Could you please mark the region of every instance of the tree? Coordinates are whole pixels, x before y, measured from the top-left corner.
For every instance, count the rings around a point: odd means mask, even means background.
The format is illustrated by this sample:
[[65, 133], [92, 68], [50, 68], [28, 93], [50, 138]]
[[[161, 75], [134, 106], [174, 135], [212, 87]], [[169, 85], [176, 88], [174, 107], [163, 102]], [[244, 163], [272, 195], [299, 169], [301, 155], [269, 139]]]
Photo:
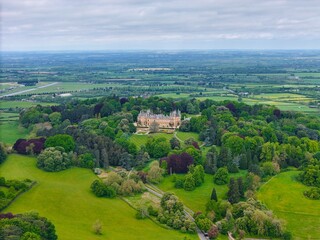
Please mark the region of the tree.
[[219, 233], [219, 230], [217, 226], [216, 225], [212, 225], [208, 232], [208, 236], [210, 239], [214, 239], [218, 237]]
[[150, 124], [149, 129], [150, 133], [155, 133], [159, 131], [159, 123], [158, 123], [155, 121], [154, 121]]
[[0, 164], [5, 161], [7, 157], [7, 153], [5, 148], [2, 142], [0, 142]]
[[218, 200], [216, 190], [214, 187], [212, 190], [211, 196], [211, 200], [215, 200], [217, 203]]
[[220, 152], [217, 163], [217, 166], [218, 168], [227, 166], [229, 162], [233, 161], [232, 160], [232, 158], [231, 151], [227, 148], [223, 146], [222, 145]]
[[217, 171], [217, 151], [215, 147], [212, 147], [208, 152], [206, 155], [206, 160], [204, 164], [205, 170], [206, 173], [213, 174]]
[[50, 120], [53, 125], [57, 125], [61, 123], [61, 113], [57, 112], [54, 112], [50, 114], [49, 117]]
[[240, 201], [240, 197], [239, 188], [237, 181], [235, 181], [233, 177], [232, 179], [231, 177], [229, 185], [229, 189], [227, 193], [228, 201], [232, 204], [236, 203]]
[[180, 141], [175, 137], [171, 138], [170, 141], [171, 149], [180, 149]]
[[158, 139], [153, 138], [149, 138], [146, 144], [146, 149], [150, 156], [151, 157], [156, 158], [160, 158], [165, 156], [169, 153], [171, 148], [169, 142], [164, 138], [156, 138]]
[[102, 235], [102, 227], [103, 227], [102, 223], [99, 219], [97, 220], [96, 220], [92, 227], [93, 232], [97, 235]]
[[72, 163], [70, 158], [67, 153], [61, 151], [55, 148], [51, 147], [50, 147], [46, 149], [40, 154], [39, 155], [37, 159], [37, 165], [39, 168], [49, 172], [55, 172], [64, 170], [70, 167]]
[[242, 178], [243, 177], [239, 177], [238, 179], [237, 177], [237, 181], [240, 197], [240, 198], [244, 198], [245, 188]]
[[202, 165], [198, 165], [196, 166], [195, 166], [192, 172], [191, 172], [195, 182], [195, 186], [197, 187], [203, 184], [201, 183], [204, 183], [204, 179], [205, 175], [203, 166]]
[[153, 161], [150, 167], [150, 170], [148, 171], [147, 180], [148, 181], [152, 183], [158, 183], [163, 179], [163, 175], [164, 171], [159, 165], [159, 163], [158, 161]]
[[185, 178], [184, 185], [185, 186], [183, 186], [186, 191], [193, 191], [195, 188], [196, 187], [195, 180], [192, 174], [190, 173], [188, 173]]
[[72, 136], [71, 136], [67, 134], [57, 134], [57, 135], [50, 137], [46, 140], [45, 145], [46, 148], [60, 146], [58, 147], [63, 147], [66, 152], [69, 152], [74, 150], [75, 146], [75, 142]]
[[217, 172], [215, 174], [213, 180], [214, 178], [214, 183], [216, 183], [218, 185], [222, 185], [227, 184], [229, 179], [228, 172], [227, 168], [225, 167], [221, 168], [219, 168]]

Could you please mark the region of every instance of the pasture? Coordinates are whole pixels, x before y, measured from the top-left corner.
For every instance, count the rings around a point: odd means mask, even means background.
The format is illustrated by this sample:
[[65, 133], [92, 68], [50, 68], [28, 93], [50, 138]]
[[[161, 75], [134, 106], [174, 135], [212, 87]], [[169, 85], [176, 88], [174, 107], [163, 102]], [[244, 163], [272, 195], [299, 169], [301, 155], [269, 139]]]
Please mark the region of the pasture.
[[[90, 188], [90, 184], [97, 178], [90, 170], [86, 169], [74, 168], [55, 173], [44, 172], [36, 167], [36, 159], [32, 157], [17, 155], [10, 155], [6, 161], [0, 167], [1, 175], [9, 179], [15, 178], [20, 179], [29, 178], [38, 182], [30, 191], [23, 194], [4, 211], [16, 213], [22, 212], [33, 211], [39, 212], [41, 216], [45, 216], [54, 223], [58, 235], [60, 240], [105, 239], [148, 239], [152, 240], [173, 239], [184, 239], [184, 237], [192, 239], [197, 239], [196, 235], [183, 234], [177, 231], [164, 229], [149, 220], [136, 220], [135, 215], [136, 211], [124, 202], [118, 198], [112, 199], [98, 198], [91, 193]], [[92, 225], [98, 219], [103, 223], [102, 236], [95, 235], [92, 231]]]
[[274, 177], [261, 187], [257, 194], [258, 199], [267, 205], [274, 212], [276, 216], [286, 221], [287, 228], [293, 235], [294, 239], [319, 239], [320, 233], [320, 200], [311, 200], [304, 197], [303, 192], [309, 188], [296, 180], [299, 173], [299, 171], [290, 171], [288, 172], [284, 172]]

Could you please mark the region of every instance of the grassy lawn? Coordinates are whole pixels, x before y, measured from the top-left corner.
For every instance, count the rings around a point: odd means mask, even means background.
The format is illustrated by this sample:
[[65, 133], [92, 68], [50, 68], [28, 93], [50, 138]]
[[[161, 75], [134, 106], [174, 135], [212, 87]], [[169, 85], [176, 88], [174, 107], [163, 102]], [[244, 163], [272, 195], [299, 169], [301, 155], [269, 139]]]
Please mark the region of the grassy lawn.
[[194, 140], [199, 141], [199, 135], [198, 133], [188, 132], [177, 132], [177, 137], [183, 141], [184, 141], [190, 138], [194, 138]]
[[260, 188], [258, 195], [258, 199], [265, 203], [278, 217], [286, 221], [288, 230], [292, 232], [294, 239], [319, 239], [320, 233], [320, 200], [310, 200], [303, 196], [303, 193], [308, 187], [302, 184], [295, 179], [299, 173], [298, 171], [291, 171], [282, 173], [276, 176]]
[[174, 135], [173, 134], [161, 133], [153, 133], [155, 134], [150, 134], [140, 135], [134, 134], [130, 137], [130, 141], [136, 144], [137, 147], [139, 147], [146, 144], [148, 140], [149, 137], [159, 138], [161, 137], [165, 138], [169, 141]]
[[[9, 179], [12, 178], [23, 179], [27, 177], [38, 182], [32, 189], [21, 196], [4, 211], [16, 213], [35, 210], [52, 221], [55, 225], [59, 239], [65, 240], [100, 239], [178, 239], [182, 239], [186, 236], [191, 239], [197, 239], [196, 235], [183, 234], [177, 231], [163, 229], [149, 220], [136, 220], [135, 215], [136, 211], [120, 199], [112, 199], [98, 198], [93, 195], [90, 190], [90, 184], [96, 177], [90, 170], [86, 169], [74, 168], [56, 173], [51, 173], [45, 172], [36, 168], [36, 160], [32, 157], [17, 155], [10, 155], [6, 161], [0, 167], [1, 175]], [[103, 235], [99, 236], [95, 235], [91, 230], [93, 223], [99, 218], [103, 224]]]
[[26, 138], [28, 134], [28, 130], [25, 128], [21, 127], [17, 121], [13, 121], [3, 122], [0, 121], [0, 142], [3, 142], [9, 144], [14, 144], [18, 138]]
[[[205, 182], [201, 186], [197, 188], [193, 191], [186, 191], [183, 189], [178, 189], [174, 187], [174, 183], [172, 182], [173, 176], [167, 176], [158, 186], [161, 190], [171, 192], [177, 195], [182, 202], [188, 207], [194, 211], [205, 211], [205, 206], [210, 198], [213, 187], [215, 187], [217, 192], [218, 198], [219, 199], [225, 198], [228, 189], [226, 185], [217, 185], [213, 183], [213, 175], [207, 174], [205, 176]], [[230, 174], [231, 177], [238, 177], [246, 175], [246, 171], [241, 171], [240, 173], [234, 174]]]

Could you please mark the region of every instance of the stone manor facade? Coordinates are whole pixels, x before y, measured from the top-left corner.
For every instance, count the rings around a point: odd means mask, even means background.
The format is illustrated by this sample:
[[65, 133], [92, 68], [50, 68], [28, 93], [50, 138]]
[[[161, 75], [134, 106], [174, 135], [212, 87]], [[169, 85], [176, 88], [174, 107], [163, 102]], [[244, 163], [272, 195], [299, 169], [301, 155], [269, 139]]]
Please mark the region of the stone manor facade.
[[149, 128], [151, 123], [155, 122], [159, 124], [159, 128], [175, 129], [180, 127], [181, 121], [181, 112], [178, 110], [172, 111], [168, 117], [168, 115], [158, 114], [154, 114], [149, 110], [145, 111], [140, 111], [140, 112], [137, 118], [137, 127], [145, 128]]

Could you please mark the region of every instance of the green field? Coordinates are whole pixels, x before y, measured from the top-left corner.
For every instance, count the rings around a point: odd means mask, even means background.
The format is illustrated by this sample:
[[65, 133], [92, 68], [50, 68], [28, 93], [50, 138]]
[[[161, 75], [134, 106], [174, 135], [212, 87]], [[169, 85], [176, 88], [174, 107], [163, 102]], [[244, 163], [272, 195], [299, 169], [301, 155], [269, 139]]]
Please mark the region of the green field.
[[274, 177], [268, 182], [262, 186], [258, 193], [258, 199], [265, 203], [271, 210], [273, 210], [276, 216], [287, 221], [287, 228], [293, 235], [295, 239], [319, 239], [320, 233], [320, 200], [312, 200], [305, 198], [302, 192], [309, 188], [296, 180], [299, 173], [298, 171], [291, 171], [282, 173]]
[[[188, 207], [194, 211], [205, 211], [205, 205], [210, 199], [211, 194], [213, 187], [215, 187], [218, 195], [218, 199], [225, 199], [228, 188], [227, 185], [217, 185], [213, 183], [213, 175], [207, 174], [205, 176], [205, 182], [201, 186], [197, 188], [193, 191], [186, 191], [183, 189], [178, 189], [174, 187], [174, 183], [172, 182], [173, 176], [167, 176], [158, 186], [161, 190], [171, 192], [177, 195], [182, 202]], [[234, 174], [230, 174], [230, 177], [238, 177], [246, 175], [246, 171], [241, 171], [240, 173]]]
[[[182, 239], [186, 236], [191, 239], [197, 239], [196, 235], [183, 234], [177, 231], [164, 229], [149, 220], [137, 220], [135, 217], [135, 210], [118, 198], [114, 199], [97, 198], [90, 192], [90, 184], [96, 177], [90, 170], [86, 169], [74, 168], [56, 173], [50, 173], [37, 169], [35, 158], [18, 155], [10, 155], [6, 161], [0, 167], [1, 176], [11, 179], [13, 178], [20, 179], [28, 178], [37, 181], [37, 184], [29, 191], [20, 196], [15, 202], [4, 211], [16, 213], [30, 211], [36, 211], [51, 220], [56, 227], [57, 233], [60, 240], [105, 239], [175, 239]], [[103, 224], [103, 235], [99, 236], [95, 235], [92, 231], [92, 225], [98, 218]]]
[[134, 143], [138, 147], [145, 145], [150, 137], [159, 138], [163, 138], [161, 137], [168, 139], [166, 140], [170, 140], [174, 135], [173, 134], [161, 133], [155, 133], [153, 134], [146, 134], [140, 135], [134, 134], [130, 137], [130, 141]]
[[5, 142], [3, 143], [11, 144], [15, 143], [17, 139], [22, 138], [26, 138], [28, 134], [28, 129], [21, 127], [17, 121], [9, 121], [1, 122], [0, 120], [0, 142]]
[[34, 102], [16, 101], [0, 101], [0, 109], [17, 108], [28, 108], [34, 106], [41, 105], [45, 106], [56, 105], [55, 103], [50, 103], [38, 102]]

